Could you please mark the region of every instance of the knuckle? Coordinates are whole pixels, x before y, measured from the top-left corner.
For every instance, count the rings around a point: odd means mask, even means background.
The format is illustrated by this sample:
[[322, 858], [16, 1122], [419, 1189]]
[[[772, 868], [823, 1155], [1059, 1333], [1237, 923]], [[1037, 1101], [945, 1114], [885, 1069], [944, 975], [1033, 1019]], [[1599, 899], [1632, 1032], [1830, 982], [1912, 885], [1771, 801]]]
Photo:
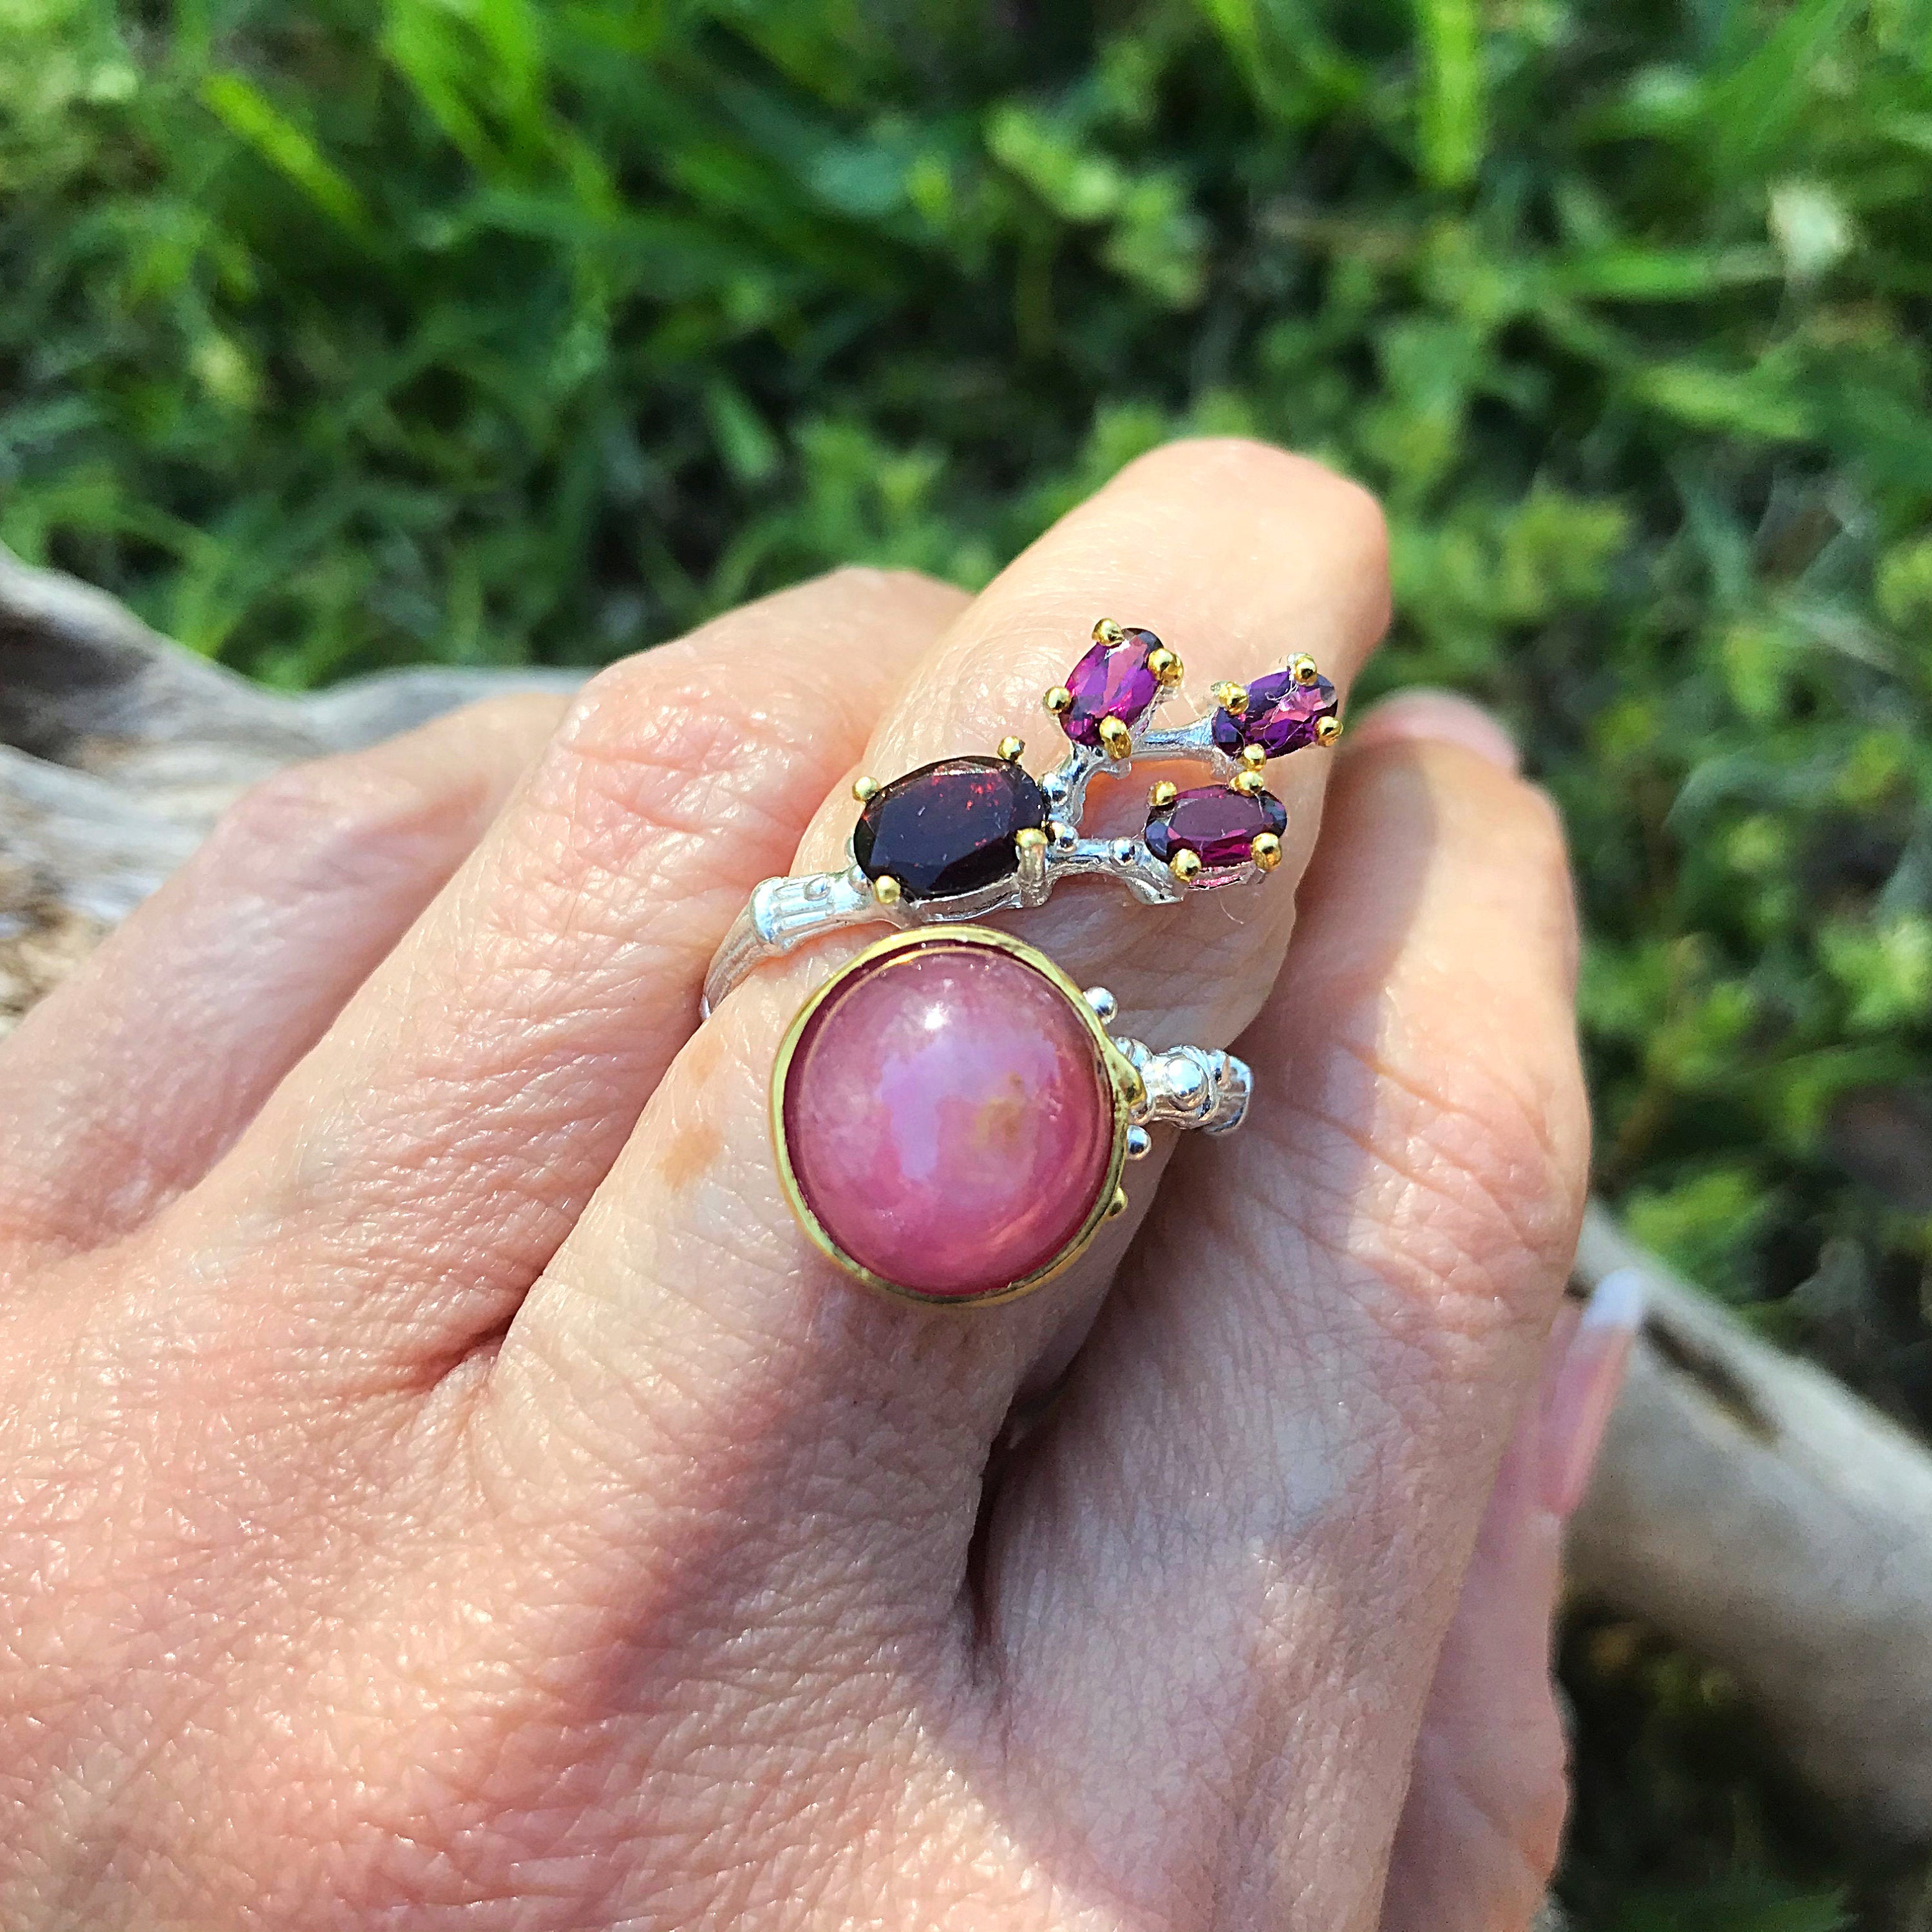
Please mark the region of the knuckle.
[[208, 862], [242, 876], [286, 876], [312, 890], [400, 842], [413, 842], [441, 817], [446, 804], [437, 788], [401, 763], [378, 752], [346, 754], [291, 765], [259, 781], [229, 808], [210, 841]]
[[634, 862], [641, 842], [661, 841], [665, 834], [701, 835], [728, 821], [737, 826], [764, 808], [790, 808], [776, 767], [781, 763], [794, 716], [809, 714], [810, 699], [796, 673], [766, 668], [742, 686], [719, 678], [712, 662], [688, 654], [662, 652], [625, 660], [597, 676], [578, 698], [537, 772], [533, 796], [537, 809], [566, 828], [566, 839], [581, 864], [619, 871]]
[[685, 655], [650, 653], [621, 662], [596, 677], [577, 700], [558, 738], [562, 764], [574, 775], [589, 769], [611, 775], [620, 784], [632, 779], [657, 788], [716, 770], [735, 758], [766, 750], [776, 740], [776, 723], [783, 698], [760, 679], [758, 697], [749, 702], [709, 665]]
[[1430, 1083], [1416, 1090], [1424, 1096], [1417, 1137], [1440, 1174], [1476, 1206], [1476, 1225], [1498, 1249], [1516, 1249], [1543, 1262], [1567, 1264], [1586, 1183], [1587, 1142], [1582, 1079], [1573, 1026], [1555, 1010], [1534, 1017], [1526, 1006], [1513, 1016], [1497, 1016], [1496, 1027], [1510, 1028], [1510, 1041], [1474, 1034], [1460, 1056], [1446, 1055]]
[[574, 742], [607, 724], [614, 714], [621, 714], [646, 701], [674, 647], [661, 648], [620, 658], [590, 677], [573, 699], [566, 714], [559, 736]]
[[1582, 1116], [1580, 1082], [1570, 1096], [1529, 1088], [1472, 1069], [1455, 1096], [1444, 1096], [1418, 1136], [1418, 1153], [1427, 1164], [1436, 1193], [1450, 1204], [1431, 1230], [1412, 1231], [1419, 1252], [1431, 1238], [1444, 1243], [1433, 1269], [1438, 1308], [1462, 1304], [1479, 1324], [1499, 1309], [1506, 1317], [1540, 1321], [1548, 1291], [1568, 1270], [1582, 1210], [1586, 1178], [1582, 1137], [1574, 1128]]
[[1374, 1042], [1337, 1041], [1337, 1051], [1360, 1065], [1350, 1085], [1364, 1077], [1378, 1096], [1371, 1120], [1351, 1126], [1341, 1110], [1328, 1117], [1342, 1136], [1327, 1185], [1339, 1202], [1372, 1203], [1366, 1259], [1388, 1294], [1374, 1298], [1384, 1324], [1432, 1348], [1543, 1321], [1550, 1294], [1568, 1270], [1587, 1185], [1587, 1115], [1574, 1036], [1557, 1033], [1553, 1023], [1549, 1039], [1505, 1055], [1474, 1035], [1461, 1052], [1433, 1054], [1426, 1072], [1385, 1058]]

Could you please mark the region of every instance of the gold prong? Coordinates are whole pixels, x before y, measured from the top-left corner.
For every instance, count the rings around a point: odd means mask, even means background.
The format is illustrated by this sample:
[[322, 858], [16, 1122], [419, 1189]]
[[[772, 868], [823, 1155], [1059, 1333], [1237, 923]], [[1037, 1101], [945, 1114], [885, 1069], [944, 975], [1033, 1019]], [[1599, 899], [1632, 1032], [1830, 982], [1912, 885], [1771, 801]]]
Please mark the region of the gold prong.
[[868, 776], [862, 776], [854, 782], [851, 790], [854, 799], [862, 804], [869, 802], [881, 789], [879, 782]]
[[1250, 855], [1257, 867], [1264, 872], [1271, 872], [1280, 863], [1282, 850], [1278, 836], [1272, 832], [1263, 832], [1255, 838], [1250, 845]]
[[1155, 810], [1162, 809], [1173, 804], [1178, 797], [1180, 788], [1172, 781], [1163, 780], [1158, 782], [1150, 788], [1149, 796], [1150, 807]]
[[1305, 686], [1316, 682], [1319, 675], [1314, 658], [1305, 653], [1298, 653], [1292, 658], [1288, 668], [1298, 683]]
[[1316, 723], [1316, 731], [1318, 742], [1324, 746], [1332, 746], [1342, 734], [1342, 724], [1339, 717], [1331, 715], [1320, 718]]
[[1124, 629], [1117, 622], [1109, 618], [1102, 617], [1095, 623], [1091, 634], [1095, 642], [1110, 646], [1115, 645], [1121, 641], [1124, 635]]
[[1099, 727], [1099, 734], [1103, 748], [1109, 758], [1118, 761], [1126, 759], [1130, 754], [1132, 746], [1131, 735], [1126, 726], [1119, 718], [1108, 718], [1102, 720]]
[[1042, 700], [1043, 708], [1049, 712], [1057, 716], [1063, 714], [1070, 708], [1073, 700], [1070, 691], [1064, 686], [1057, 686], [1048, 689], [1044, 694]]
[[1265, 789], [1265, 780], [1260, 772], [1250, 769], [1244, 769], [1235, 775], [1231, 781], [1231, 788], [1244, 794], [1252, 796], [1262, 794]]
[[1049, 843], [1047, 832], [1038, 827], [1022, 828], [1015, 836], [1016, 845], [1021, 852], [1026, 853], [1045, 850]]
[[899, 880], [889, 874], [883, 874], [872, 882], [872, 892], [876, 902], [883, 906], [891, 907], [898, 904], [902, 898], [902, 888]]
[[1184, 667], [1178, 655], [1164, 646], [1151, 651], [1148, 659], [1148, 666], [1162, 686], [1172, 687], [1180, 682], [1184, 675]]
[[1125, 1211], [1128, 1205], [1128, 1198], [1124, 1189], [1117, 1186], [1106, 1208], [1105, 1218], [1109, 1220], [1115, 1218]]
[[1248, 693], [1245, 687], [1232, 682], [1223, 682], [1214, 686], [1212, 694], [1222, 708], [1237, 718], [1244, 716], [1249, 706]]
[[1024, 741], [1017, 736], [1008, 735], [1001, 738], [997, 748], [999, 758], [1006, 762], [1017, 762], [1025, 749]]
[[1177, 852], [1168, 862], [1169, 869], [1174, 876], [1184, 884], [1190, 883], [1198, 876], [1202, 868], [1202, 862], [1198, 852], [1184, 849]]
[[1262, 746], [1258, 744], [1250, 744], [1244, 746], [1240, 754], [1240, 760], [1244, 766], [1258, 772], [1264, 767], [1268, 755]]

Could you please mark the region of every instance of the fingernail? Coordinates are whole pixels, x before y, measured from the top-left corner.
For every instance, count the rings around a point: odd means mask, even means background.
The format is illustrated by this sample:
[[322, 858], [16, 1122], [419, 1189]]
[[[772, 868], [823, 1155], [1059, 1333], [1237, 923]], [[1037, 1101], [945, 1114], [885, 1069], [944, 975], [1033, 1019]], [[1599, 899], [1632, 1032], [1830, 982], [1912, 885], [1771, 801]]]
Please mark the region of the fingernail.
[[1520, 769], [1520, 755], [1515, 742], [1504, 726], [1488, 710], [1454, 692], [1430, 688], [1416, 688], [1396, 693], [1372, 709], [1363, 719], [1350, 725], [1350, 737], [1356, 749], [1365, 744], [1420, 741], [1456, 744], [1513, 774]]
[[1540, 1458], [1540, 1485], [1544, 1506], [1561, 1518], [1573, 1514], [1585, 1494], [1625, 1375], [1632, 1347], [1642, 1324], [1646, 1298], [1643, 1277], [1636, 1269], [1622, 1269], [1606, 1276], [1585, 1303], [1563, 1355], [1544, 1414]]

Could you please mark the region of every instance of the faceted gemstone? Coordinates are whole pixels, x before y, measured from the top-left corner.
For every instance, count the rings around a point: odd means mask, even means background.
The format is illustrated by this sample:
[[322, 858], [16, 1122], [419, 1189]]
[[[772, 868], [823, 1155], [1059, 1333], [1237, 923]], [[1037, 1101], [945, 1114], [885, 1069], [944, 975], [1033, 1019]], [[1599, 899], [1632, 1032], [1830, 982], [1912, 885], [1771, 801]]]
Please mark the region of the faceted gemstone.
[[820, 1224], [842, 1252], [890, 1282], [934, 1297], [969, 1298], [1007, 1287], [1051, 1262], [1082, 1228], [1108, 1178], [1114, 1131], [1112, 1093], [1094, 1036], [1063, 992], [1022, 960], [985, 945], [940, 940], [878, 958], [835, 989], [809, 1021], [787, 1071], [782, 1108], [785, 1147], [799, 1190]]
[[889, 875], [898, 881], [908, 899], [951, 897], [989, 885], [1017, 870], [1016, 833], [1045, 825], [1045, 806], [1037, 782], [1018, 764], [1000, 759], [962, 757], [922, 766], [886, 784], [866, 803], [853, 836], [853, 852], [860, 868], [871, 879]]
[[1252, 841], [1265, 832], [1280, 836], [1286, 830], [1286, 812], [1280, 801], [1267, 791], [1249, 794], [1225, 787], [1206, 787], [1182, 791], [1172, 804], [1151, 814], [1144, 834], [1148, 847], [1159, 860], [1168, 862], [1180, 850], [1196, 852], [1206, 871], [1238, 868], [1250, 862]]
[[1066, 677], [1066, 686], [1073, 702], [1060, 718], [1063, 728], [1072, 742], [1095, 748], [1102, 746], [1102, 726], [1107, 719], [1116, 719], [1130, 730], [1138, 728], [1161, 695], [1160, 680], [1148, 664], [1150, 655], [1161, 646], [1158, 637], [1144, 628], [1126, 629], [1118, 644], [1097, 642], [1085, 652]]
[[1291, 670], [1285, 669], [1261, 676], [1248, 686], [1249, 709], [1238, 718], [1224, 708], [1216, 710], [1211, 728], [1216, 744], [1232, 758], [1250, 745], [1258, 745], [1269, 758], [1278, 756], [1317, 742], [1319, 721], [1336, 714], [1340, 704], [1334, 685], [1327, 678], [1318, 676], [1312, 683], [1302, 685]]

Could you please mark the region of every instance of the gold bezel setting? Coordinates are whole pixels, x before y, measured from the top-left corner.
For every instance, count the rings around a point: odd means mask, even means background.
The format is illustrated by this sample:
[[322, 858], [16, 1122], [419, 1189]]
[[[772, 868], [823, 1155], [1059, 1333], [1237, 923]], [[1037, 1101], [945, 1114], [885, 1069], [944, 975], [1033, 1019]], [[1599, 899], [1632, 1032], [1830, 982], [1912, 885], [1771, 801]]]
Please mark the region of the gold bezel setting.
[[[1101, 1227], [1120, 1210], [1115, 1204], [1138, 1118], [1146, 1111], [1148, 1096], [1141, 1071], [1109, 1034], [1097, 1006], [1105, 996], [1086, 994], [1048, 956], [1008, 934], [978, 926], [939, 925], [898, 932], [860, 950], [814, 990], [792, 1021], [778, 1048], [770, 1087], [770, 1112], [778, 1178], [787, 1202], [813, 1245], [846, 1273], [880, 1293], [926, 1306], [986, 1307], [1017, 1300], [1056, 1276], [1087, 1250]], [[1093, 1043], [1112, 1107], [1113, 1134], [1108, 1162], [1088, 1211], [1075, 1234], [1048, 1261], [1022, 1277], [983, 1292], [967, 1294], [936, 1294], [889, 1280], [846, 1252], [823, 1223], [802, 1192], [793, 1163], [785, 1124], [787, 1089], [795, 1054], [815, 1016], [853, 977], [891, 956], [944, 946], [997, 951], [1027, 966], [1047, 981], [1076, 1012]]]

